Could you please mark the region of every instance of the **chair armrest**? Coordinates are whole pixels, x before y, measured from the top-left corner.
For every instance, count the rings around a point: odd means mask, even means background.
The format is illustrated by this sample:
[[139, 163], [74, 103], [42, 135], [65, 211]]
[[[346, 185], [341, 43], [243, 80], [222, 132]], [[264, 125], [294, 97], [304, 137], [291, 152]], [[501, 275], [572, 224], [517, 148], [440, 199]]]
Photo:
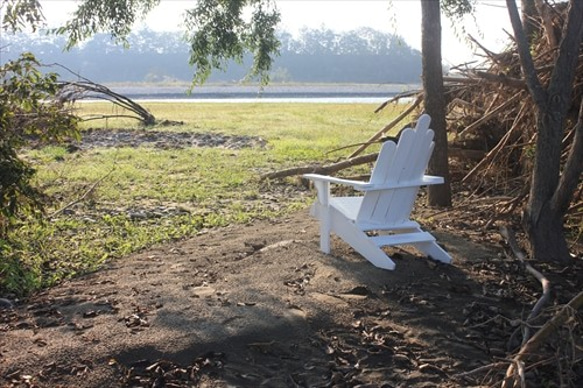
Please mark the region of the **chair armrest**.
[[434, 176], [425, 175], [419, 180], [400, 182], [391, 182], [384, 184], [368, 184], [362, 186], [361, 190], [366, 191], [375, 191], [395, 189], [401, 188], [416, 187], [438, 184], [444, 184], [444, 177]]
[[303, 177], [310, 180], [317, 181], [332, 183], [337, 184], [341, 184], [351, 186], [358, 190], [366, 190], [366, 188], [372, 186], [367, 182], [358, 181], [354, 180], [350, 180], [334, 177], [317, 174], [304, 174]]
[[437, 184], [444, 184], [444, 177], [424, 175], [422, 180], [402, 182], [395, 182], [384, 184], [371, 184], [373, 183], [345, 179], [315, 174], [305, 174], [303, 177], [310, 180], [351, 186], [355, 189], [361, 191], [374, 191], [401, 188], [421, 186]]
[[423, 180], [422, 178], [423, 184], [423, 185], [427, 185], [442, 184], [445, 182], [443, 177], [439, 176], [436, 176], [424, 175]]

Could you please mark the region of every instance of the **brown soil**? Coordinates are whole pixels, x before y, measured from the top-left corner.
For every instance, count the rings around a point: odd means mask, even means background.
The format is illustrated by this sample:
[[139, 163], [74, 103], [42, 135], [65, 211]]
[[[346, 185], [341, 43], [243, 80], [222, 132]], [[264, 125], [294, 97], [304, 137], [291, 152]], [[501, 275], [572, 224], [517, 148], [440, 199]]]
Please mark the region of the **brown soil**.
[[[519, 343], [511, 341], [518, 319], [527, 315], [540, 293], [540, 286], [521, 269], [517, 261], [504, 257], [500, 237], [472, 234], [460, 229], [447, 231], [445, 223], [432, 225], [431, 229], [455, 259], [453, 265], [437, 264], [411, 250], [392, 250], [397, 266], [395, 272], [375, 268], [338, 239], [333, 239], [333, 255], [324, 255], [318, 251], [318, 225], [303, 211], [287, 218], [207, 231], [188, 240], [154, 248], [114, 262], [101, 271], [69, 281], [19, 303], [14, 310], [0, 310], [0, 386], [11, 387], [465, 387], [498, 383], [507, 364], [463, 377], [462, 373], [504, 359]], [[558, 292], [554, 301], [564, 303], [581, 287], [580, 265], [576, 268], [550, 279]], [[539, 371], [527, 376], [537, 387], [543, 381]], [[573, 373], [581, 379], [581, 365]]]

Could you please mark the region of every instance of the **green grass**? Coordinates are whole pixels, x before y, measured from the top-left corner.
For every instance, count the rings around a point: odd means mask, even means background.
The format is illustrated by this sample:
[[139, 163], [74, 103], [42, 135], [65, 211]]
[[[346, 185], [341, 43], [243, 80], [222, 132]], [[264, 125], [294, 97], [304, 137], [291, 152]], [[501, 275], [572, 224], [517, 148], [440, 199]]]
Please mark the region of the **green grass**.
[[[285, 168], [335, 160], [350, 153], [352, 149], [327, 154], [330, 150], [350, 144], [365, 141], [391, 120], [397, 112], [390, 109], [374, 115], [374, 105], [342, 104], [220, 104], [149, 103], [145, 105], [160, 120], [184, 121], [184, 125], [143, 129], [135, 121], [124, 119], [85, 122], [83, 127], [189, 132], [213, 132], [226, 134], [259, 136], [267, 141], [267, 148], [240, 149], [204, 148], [160, 149], [146, 147], [132, 148], [99, 148], [70, 153], [65, 147], [53, 146], [29, 151], [24, 155], [37, 169], [37, 183], [52, 199], [44, 221], [26, 219], [10, 233], [11, 246], [3, 246], [3, 259], [0, 263], [0, 293], [26, 294], [76, 275], [99, 269], [105, 263], [153, 245], [191, 236], [202, 229], [249, 222], [254, 219], [277, 217], [307, 206], [315, 194], [297, 185], [293, 179], [271, 182], [260, 182], [261, 174]], [[79, 106], [79, 114], [110, 113], [116, 110], [103, 103], [90, 103]]]

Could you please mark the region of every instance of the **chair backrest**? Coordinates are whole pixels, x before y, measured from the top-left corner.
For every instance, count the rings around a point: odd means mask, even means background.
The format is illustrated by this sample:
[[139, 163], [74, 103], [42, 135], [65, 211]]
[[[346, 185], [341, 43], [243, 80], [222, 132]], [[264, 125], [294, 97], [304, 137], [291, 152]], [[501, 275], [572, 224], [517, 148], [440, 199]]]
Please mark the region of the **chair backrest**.
[[[433, 137], [435, 133], [429, 127], [431, 119], [425, 114], [419, 117], [415, 129], [408, 128], [402, 131], [397, 145], [391, 141], [384, 142], [372, 172], [370, 183], [377, 184], [401, 183], [416, 181], [420, 181], [424, 175], [434, 147]], [[357, 222], [393, 225], [408, 221], [420, 186], [415, 186], [388, 190], [366, 192], [357, 217]]]

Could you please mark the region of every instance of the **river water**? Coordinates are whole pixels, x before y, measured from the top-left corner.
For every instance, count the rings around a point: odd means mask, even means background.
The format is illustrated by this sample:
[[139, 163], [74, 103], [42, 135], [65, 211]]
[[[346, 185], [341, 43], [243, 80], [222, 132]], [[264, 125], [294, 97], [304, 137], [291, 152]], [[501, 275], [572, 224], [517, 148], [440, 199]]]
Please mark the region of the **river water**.
[[400, 93], [420, 89], [420, 85], [404, 84], [350, 84], [330, 85], [326, 84], [316, 85], [284, 85], [279, 84], [262, 87], [255, 85], [210, 85], [196, 86], [189, 93], [188, 86], [162, 86], [158, 87], [146, 86], [113, 86], [109, 87], [115, 92], [139, 101], [162, 101], [220, 103], [287, 103], [291, 102], [338, 103], [366, 103], [377, 104], [385, 101]]

